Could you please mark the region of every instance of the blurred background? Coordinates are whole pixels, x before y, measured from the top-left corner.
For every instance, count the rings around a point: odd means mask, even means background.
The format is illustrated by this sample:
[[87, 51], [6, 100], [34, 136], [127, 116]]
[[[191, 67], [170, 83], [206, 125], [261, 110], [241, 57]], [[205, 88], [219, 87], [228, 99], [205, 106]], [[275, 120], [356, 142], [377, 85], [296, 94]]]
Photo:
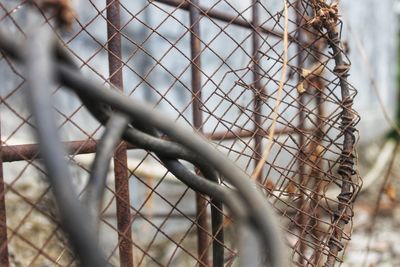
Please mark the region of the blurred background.
[[400, 212], [398, 196], [400, 175], [398, 142], [399, 104], [399, 23], [400, 1], [342, 1], [342, 13], [346, 35], [351, 47], [350, 57], [353, 65], [351, 80], [358, 90], [357, 100], [355, 101], [356, 109], [362, 118], [359, 127], [361, 133], [358, 151], [361, 174], [363, 178], [363, 188], [358, 200], [355, 205], [355, 216], [354, 231], [344, 266], [399, 266], [400, 247], [397, 241]]

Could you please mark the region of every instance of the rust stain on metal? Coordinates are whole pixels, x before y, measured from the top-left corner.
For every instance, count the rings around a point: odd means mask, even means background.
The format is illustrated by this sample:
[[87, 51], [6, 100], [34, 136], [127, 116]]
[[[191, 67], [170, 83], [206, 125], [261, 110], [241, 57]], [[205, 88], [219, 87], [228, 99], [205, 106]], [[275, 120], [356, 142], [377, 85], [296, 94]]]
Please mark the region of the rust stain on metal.
[[[40, 157], [38, 144], [25, 144], [23, 145], [4, 145], [2, 148], [2, 158], [3, 162], [27, 161], [36, 159]], [[93, 140], [83, 140], [81, 141], [77, 141], [63, 142], [64, 146], [70, 155], [82, 154], [86, 154], [95, 153], [96, 149], [97, 142]]]
[[[85, 59], [71, 42], [85, 40], [81, 33], [90, 33], [90, 27], [97, 27], [94, 21], [100, 20], [107, 23], [107, 44], [109, 69], [109, 82], [122, 90], [123, 86], [122, 69], [147, 85], [160, 102], [165, 101], [188, 122], [192, 121], [195, 129], [238, 163], [245, 170], [251, 172], [253, 162], [260, 158], [262, 138], [269, 134], [270, 111], [275, 100], [282, 60], [283, 15], [273, 3], [251, 0], [244, 9], [237, 9], [236, 3], [219, 0], [212, 6], [196, 0], [154, 0], [145, 2], [139, 16], [131, 11], [132, 6], [117, 0], [107, 0], [107, 16], [93, 6], [94, 19], [85, 24], [77, 16], [76, 35], [70, 40], [62, 40], [84, 66], [90, 66], [92, 59], [102, 53], [100, 47], [89, 59]], [[333, 267], [343, 257], [340, 251], [346, 244], [349, 236], [343, 234], [352, 215], [352, 203], [360, 185], [354, 174], [354, 129], [358, 116], [352, 109], [352, 97], [356, 90], [347, 84], [348, 67], [335, 25], [326, 24], [327, 19], [338, 23], [337, 6], [314, 0], [296, 0], [289, 6], [291, 23], [289, 41], [294, 53], [288, 65], [289, 73], [283, 89], [282, 107], [278, 117], [273, 157], [265, 166], [263, 175], [258, 178], [268, 179], [260, 184], [285, 221], [289, 221], [286, 234], [296, 242], [292, 247], [292, 262], [300, 266], [319, 265], [328, 259], [327, 267]], [[179, 249], [188, 254], [194, 265], [207, 266], [212, 264], [209, 258], [209, 247], [216, 239], [208, 225], [207, 202], [203, 196], [196, 195], [196, 212], [179, 212], [179, 206], [171, 204], [176, 213], [150, 212], [147, 207], [137, 210], [129, 206], [130, 198], [126, 149], [139, 149], [131, 144], [121, 143], [115, 154], [115, 195], [117, 202], [117, 227], [111, 227], [119, 239], [116, 249], [120, 266], [134, 266], [133, 252], [143, 255], [137, 265], [147, 264], [146, 259], [164, 265], [163, 260], [153, 257], [155, 247], [159, 245], [161, 239], [157, 234], [148, 246], [139, 240], [132, 239], [132, 222], [138, 217], [144, 225], [152, 225], [155, 219], [164, 220], [165, 225], [178, 216], [181, 223], [196, 223], [198, 238], [188, 248], [187, 239], [174, 243], [176, 250], [165, 262], [174, 262], [179, 256]], [[6, 162], [27, 161], [24, 165], [35, 168], [29, 161], [41, 158], [36, 144], [13, 145], [14, 137], [22, 132], [22, 126], [32, 124], [10, 99], [21, 89], [22, 83], [1, 98], [1, 103], [23, 122], [9, 135], [1, 147], [0, 163], [3, 168], [14, 167]], [[69, 155], [96, 153], [97, 139], [64, 142]], [[22, 33], [24, 29], [17, 19], [18, 10], [25, 8], [25, 1], [20, 0], [21, 6], [10, 7], [0, 2], [0, 8], [5, 14], [0, 20], [9, 19]], [[30, 207], [40, 211], [41, 207], [13, 187], [24, 174], [23, 169], [0, 195], [15, 193]], [[170, 99], [177, 83], [192, 93], [192, 102], [182, 110], [180, 102]], [[165, 72], [175, 81], [165, 92], [163, 85], [150, 77]], [[149, 59], [149, 68], [142, 73], [136, 73], [136, 60], [145, 54]], [[94, 135], [74, 120], [74, 114], [60, 114], [86, 136]], [[179, 55], [179, 64], [186, 69], [178, 76], [166, 59]], [[145, 12], [153, 12], [165, 15], [158, 26], [145, 19]], [[24, 78], [5, 56], [0, 62], [10, 69], [18, 80]], [[223, 247], [228, 252], [226, 260], [236, 260], [236, 247], [226, 242]], [[160, 59], [158, 51], [151, 51], [151, 41], [161, 40], [164, 55]], [[331, 53], [319, 53], [323, 50], [313, 45], [319, 40], [331, 45]], [[149, 183], [148, 190], [168, 203], [166, 196]], [[175, 23], [179, 24], [181, 36], [170, 34], [168, 27]], [[340, 188], [341, 192], [337, 200], [329, 197], [327, 190]], [[7, 235], [5, 229], [0, 229], [2, 248], [7, 248]], [[33, 247], [38, 259], [46, 255], [46, 248]], [[121, 59], [121, 40], [124, 36], [124, 51], [133, 56]], [[204, 27], [211, 26], [206, 36], [201, 36], [199, 19]], [[1, 205], [4, 200], [0, 199], [0, 222], [6, 224]], [[130, 33], [143, 30], [145, 34], [131, 39]], [[221, 40], [229, 42], [229, 49], [219, 49]], [[163, 233], [166, 239], [175, 240], [169, 233]], [[101, 43], [95, 36], [90, 36], [92, 42]], [[0, 262], [8, 252], [1, 250]], [[336, 62], [335, 70], [325, 66]], [[190, 24], [181, 17], [190, 15]], [[120, 7], [123, 14], [123, 26], [120, 21]], [[0, 178], [0, 192], [5, 182]], [[92, 68], [93, 73], [100, 74], [98, 69]], [[237, 63], [237, 55], [244, 58]], [[193, 114], [186, 112], [191, 106]], [[159, 225], [154, 230], [162, 232]], [[22, 219], [21, 226], [29, 219]], [[216, 59], [209, 61], [210, 55]], [[135, 53], [129, 47], [135, 47]], [[11, 221], [9, 212], [7, 219]]]
[[[196, 4], [197, 9], [201, 12], [201, 14], [210, 18], [218, 20], [237, 26], [254, 30], [255, 25], [251, 22], [239, 16], [233, 16], [224, 12], [219, 11], [215, 9], [209, 8], [204, 7], [201, 5]], [[159, 2], [170, 6], [185, 10], [190, 10], [190, 3], [186, 1], [170, 0], [154, 0], [155, 2]], [[279, 38], [283, 39], [283, 33], [266, 27], [259, 27], [260, 31], [265, 34], [269, 34], [270, 35]], [[293, 36], [289, 35], [289, 40], [293, 41], [297, 41]], [[191, 1], [192, 3], [195, 1]]]
[[[255, 29], [252, 33], [252, 43], [253, 47], [252, 51], [253, 63], [253, 86], [255, 90], [253, 101], [254, 103], [254, 129], [255, 133], [254, 140], [254, 166], [257, 166], [258, 162], [260, 161], [263, 149], [262, 144], [263, 136], [257, 133], [262, 129], [263, 120], [262, 122], [261, 111], [264, 101], [260, 96], [264, 89], [261, 85], [261, 80], [260, 53], [258, 52], [260, 48], [260, 28], [259, 11], [258, 0], [252, 0], [252, 22], [255, 28]], [[263, 170], [261, 170], [256, 178], [259, 183], [262, 183], [263, 175]]]
[[[201, 77], [201, 49], [200, 30], [200, 22], [201, 18], [199, 9], [197, 8], [199, 4], [199, 0], [192, 0], [189, 5], [190, 29], [191, 66], [192, 88], [193, 127], [198, 131], [203, 132], [203, 120], [201, 108], [202, 102], [202, 97], [201, 90], [202, 86]], [[206, 211], [208, 202], [207, 204], [206, 196], [196, 192], [196, 211], [198, 227], [197, 228], [197, 236], [198, 240], [197, 245], [197, 250], [199, 261], [199, 267], [207, 267], [209, 264], [208, 246], [209, 240], [207, 228], [208, 222], [208, 216]]]
[[[115, 190], [117, 196], [116, 200], [117, 218], [117, 225], [118, 231], [120, 266], [123, 267], [133, 267], [133, 255], [131, 218], [129, 184], [129, 178], [127, 165], [127, 152], [126, 145], [123, 141], [118, 147], [115, 153], [114, 160]], [[119, 0], [107, 0], [107, 31], [108, 41], [107, 45], [108, 53], [110, 82], [116, 87], [123, 91], [123, 77], [122, 72], [123, 62], [122, 64], [121, 37], [120, 4]]]
[[[37, 144], [7, 145], [3, 144], [1, 158], [5, 162], [28, 161], [38, 159], [40, 158], [39, 148]], [[72, 141], [64, 142], [63, 144], [67, 151], [70, 155], [87, 154], [95, 153], [98, 140], [81, 140], [79, 141]], [[250, 138], [254, 137], [255, 133], [254, 131], [246, 130], [242, 130], [234, 131], [218, 132], [211, 134], [204, 134], [205, 137], [211, 140], [219, 141], [222, 140], [231, 140], [239, 138]], [[306, 133], [310, 133], [314, 130], [310, 129], [298, 129], [294, 130], [290, 128], [285, 128], [276, 131], [277, 135], [282, 135]], [[126, 150], [138, 149], [136, 146], [129, 143], [126, 143]], [[263, 135], [268, 133], [265, 129]], [[169, 140], [168, 138], [164, 138], [165, 140]]]
[[[5, 196], [5, 187], [3, 169], [3, 162], [0, 156], [0, 266], [9, 267], [8, 241], [7, 232], [7, 219], [6, 215]], [[1, 136], [1, 117], [0, 119], [0, 155], [1, 157], [2, 153], [3, 144]]]
[[[298, 172], [299, 174], [300, 186], [305, 188], [307, 184], [307, 180], [305, 176], [305, 154], [304, 150], [305, 144], [305, 139], [303, 135], [298, 136], [299, 143], [298, 160]], [[298, 222], [297, 222], [302, 230], [307, 224], [307, 219], [308, 217], [306, 213], [307, 206], [306, 203], [306, 196], [301, 196], [297, 206], [301, 212], [298, 216]], [[304, 128], [305, 116], [304, 108], [306, 105], [305, 101], [305, 97], [300, 91], [298, 96], [299, 100], [299, 121], [298, 128]], [[302, 69], [304, 64], [303, 60], [303, 54], [302, 47], [297, 43], [297, 64], [298, 68]], [[301, 4], [301, 0], [297, 0], [296, 3], [297, 12], [296, 17], [296, 22], [299, 26], [304, 18], [301, 14], [302, 10]], [[304, 231], [301, 231], [300, 234], [299, 245], [300, 255], [305, 255], [307, 246], [303, 240], [304, 236]], [[299, 27], [297, 37], [301, 42], [303, 34], [302, 29]], [[304, 265], [305, 261], [304, 257], [298, 256], [298, 263], [302, 266]], [[302, 78], [302, 74], [300, 71], [297, 76], [299, 82]]]

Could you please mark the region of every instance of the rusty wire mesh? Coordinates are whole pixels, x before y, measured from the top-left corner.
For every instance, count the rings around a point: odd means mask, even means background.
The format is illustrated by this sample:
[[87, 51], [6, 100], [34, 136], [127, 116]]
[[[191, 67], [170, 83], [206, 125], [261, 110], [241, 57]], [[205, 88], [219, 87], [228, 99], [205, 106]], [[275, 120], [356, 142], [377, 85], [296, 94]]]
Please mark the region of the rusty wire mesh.
[[[29, 28], [26, 17], [32, 6], [43, 14], [43, 22], [51, 26], [63, 44], [74, 56], [84, 74], [95, 80], [116, 85], [132, 98], [143, 99], [177, 120], [190, 125], [200, 131], [250, 175], [271, 141], [270, 152], [260, 173], [254, 177], [278, 212], [291, 251], [289, 256], [295, 266], [333, 266], [342, 261], [343, 250], [350, 238], [353, 201], [361, 182], [354, 169], [355, 125], [359, 118], [352, 108], [352, 100], [356, 92], [346, 80], [350, 64], [346, 59], [345, 47], [340, 44], [340, 22], [336, 5], [317, 0], [288, 1], [288, 46], [284, 44], [285, 20], [282, 1], [195, 1], [158, 0], [152, 1], [82, 0], [76, 3], [75, 14], [69, 12], [66, 5], [55, 13], [43, 11], [43, 1], [4, 0], [0, 4], [0, 26], [17, 37], [23, 38]], [[111, 265], [132, 266], [207, 266], [210, 262], [210, 250], [213, 237], [209, 225], [209, 200], [179, 183], [152, 154], [124, 143], [118, 147], [114, 161], [114, 175], [110, 175], [102, 218], [100, 239]], [[30, 113], [24, 103], [24, 76], [17, 65], [4, 56], [0, 62], [2, 76], [1, 95], [1, 110], [2, 200], [0, 214], [1, 261], [3, 266], [41, 266], [45, 264], [67, 266], [78, 264], [59, 228], [57, 215], [37, 152], [37, 146], [31, 133], [34, 128]], [[83, 189], [101, 128], [75, 97], [57, 88], [53, 93], [61, 134], [70, 153], [70, 164], [75, 172], [74, 182], [78, 188]], [[237, 257], [236, 243], [229, 236], [224, 244], [226, 265], [230, 267]], [[59, 31], [57, 25], [60, 17], [71, 23], [67, 30]], [[231, 227], [230, 216], [225, 214], [224, 228], [229, 234]], [[282, 68], [288, 67], [282, 82]], [[284, 59], [284, 50], [288, 50], [288, 60]], [[272, 127], [275, 133], [270, 140]], [[59, 1], [68, 6], [69, 1]]]

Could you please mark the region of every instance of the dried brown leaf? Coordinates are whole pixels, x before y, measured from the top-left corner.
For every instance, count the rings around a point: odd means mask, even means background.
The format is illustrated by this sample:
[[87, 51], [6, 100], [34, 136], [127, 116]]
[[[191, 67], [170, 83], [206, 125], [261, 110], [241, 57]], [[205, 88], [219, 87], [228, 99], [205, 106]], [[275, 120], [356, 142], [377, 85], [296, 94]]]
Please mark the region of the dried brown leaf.
[[290, 194], [294, 194], [296, 192], [297, 188], [293, 182], [289, 182], [286, 188], [286, 192]]
[[267, 180], [265, 184], [265, 188], [271, 191], [273, 191], [275, 189], [275, 185], [271, 180]]
[[396, 189], [394, 185], [391, 183], [389, 184], [388, 184], [385, 188], [384, 192], [387, 197], [388, 195], [388, 197], [392, 202], [396, 201], [397, 195]]

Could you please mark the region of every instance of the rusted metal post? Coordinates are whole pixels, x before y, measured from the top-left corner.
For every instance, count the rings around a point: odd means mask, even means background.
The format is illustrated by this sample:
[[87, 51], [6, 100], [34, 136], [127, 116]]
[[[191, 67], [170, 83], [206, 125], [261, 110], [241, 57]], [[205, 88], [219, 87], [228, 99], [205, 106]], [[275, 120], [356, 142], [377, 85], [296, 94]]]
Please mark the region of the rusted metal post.
[[[123, 141], [118, 147], [115, 153], [114, 160], [115, 190], [117, 195], [116, 199], [117, 221], [119, 246], [120, 264], [121, 267], [133, 267], [132, 237], [131, 220], [129, 185], [127, 163], [127, 149], [126, 145]], [[108, 47], [108, 56], [110, 81], [113, 85], [123, 91], [122, 59], [120, 26], [120, 4], [119, 0], [107, 0], [107, 25]]]
[[[261, 114], [263, 101], [260, 96], [263, 90], [261, 87], [260, 76], [260, 55], [259, 51], [260, 47], [260, 30], [259, 11], [258, 0], [253, 0], [252, 13], [252, 22], [255, 29], [252, 33], [252, 43], [253, 47], [252, 51], [253, 61], [253, 85], [255, 94], [254, 95], [254, 114], [253, 112], [254, 120], [254, 153], [255, 167], [261, 158], [262, 152], [262, 134], [261, 136], [262, 128], [262, 118]], [[263, 176], [263, 171], [261, 170], [257, 179], [258, 182], [262, 182], [261, 180]]]
[[[299, 185], [303, 188], [307, 188], [309, 180], [309, 176], [307, 176], [305, 167], [307, 159], [306, 148], [306, 144], [304, 135], [299, 134], [299, 146], [298, 161], [298, 165]], [[300, 199], [298, 207], [301, 212], [300, 215], [299, 222], [298, 222], [301, 228], [300, 239], [305, 238], [304, 237], [304, 229], [307, 224], [308, 215], [307, 214], [307, 195], [302, 195]], [[299, 116], [299, 127], [303, 127], [305, 122], [305, 116], [304, 109], [305, 103], [304, 96], [302, 93], [299, 97], [299, 106], [300, 111]], [[304, 241], [300, 240], [300, 250], [302, 257], [305, 255], [306, 245]], [[300, 264], [303, 264], [303, 258], [300, 259]]]
[[[1, 155], [3, 162], [10, 162], [32, 160], [37, 159], [41, 157], [39, 153], [38, 144], [26, 144], [22, 145], [8, 145], [2, 147], [2, 155]], [[72, 141], [64, 142], [63, 145], [67, 150], [70, 155], [85, 154], [96, 153], [97, 140], [81, 140], [79, 141]], [[207, 139], [219, 141], [224, 140], [231, 140], [239, 138], [250, 138], [254, 135], [253, 131], [240, 130], [236, 131], [217, 132], [210, 134], [204, 134]], [[276, 130], [276, 135], [298, 134], [299, 132], [290, 128], [286, 128], [282, 129]], [[134, 145], [127, 143], [127, 150], [136, 149], [140, 149]], [[306, 132], [312, 132], [315, 130], [311, 128], [309, 129], [301, 129], [303, 133]], [[268, 132], [264, 129], [265, 133], [268, 134]]]
[[[240, 16], [231, 15], [223, 11], [219, 11], [215, 8], [211, 7], [212, 8], [205, 7], [201, 5], [196, 5], [201, 14], [206, 16], [212, 19], [217, 20], [240, 27], [251, 29], [253, 28], [253, 24]], [[189, 2], [182, 3], [182, 0], [154, 0], [154, 2], [157, 2], [183, 10], [189, 10], [190, 6], [191, 6]], [[283, 32], [277, 31], [273, 29], [263, 26], [259, 25], [259, 29], [261, 32], [280, 39], [283, 39]], [[290, 34], [287, 38], [291, 41], [297, 41]]]
[[[317, 115], [314, 121], [316, 128], [313, 134], [312, 140], [312, 144], [309, 148], [309, 161], [312, 168], [309, 175], [313, 182], [313, 192], [311, 195], [311, 199], [308, 214], [312, 215], [308, 222], [303, 228], [310, 231], [313, 242], [319, 243], [319, 247], [314, 251], [313, 261], [316, 267], [318, 266], [322, 253], [320, 240], [321, 233], [319, 228], [321, 215], [321, 209], [319, 205], [321, 198], [321, 194], [324, 188], [329, 183], [323, 180], [323, 154], [322, 145], [324, 134], [325, 136], [324, 129], [325, 123], [323, 119], [325, 115], [323, 93], [326, 87], [324, 79], [322, 77], [325, 71], [321, 70], [320, 72], [316, 73], [315, 77], [311, 77], [310, 80], [314, 88], [315, 104], [317, 109]], [[318, 41], [313, 44], [313, 51], [319, 51], [314, 53], [314, 60], [313, 64], [320, 64], [323, 60], [322, 52], [327, 48], [326, 43], [322, 41]]]
[[[324, 89], [325, 85], [323, 79], [319, 77], [316, 78], [316, 83], [318, 87], [316, 91], [316, 103], [318, 112], [318, 116], [316, 120], [317, 129], [314, 137], [316, 146], [313, 150], [315, 160], [314, 164], [316, 169], [311, 174], [314, 178], [316, 182], [314, 186], [314, 192], [312, 195], [312, 201], [310, 210], [310, 214], [315, 210], [314, 218], [310, 222], [312, 234], [315, 238], [320, 239], [320, 235], [321, 236], [319, 227], [320, 225], [321, 211], [318, 206], [321, 198], [321, 193], [327, 184], [327, 182], [322, 179], [323, 175], [322, 169], [323, 167], [323, 157], [321, 149], [322, 144], [324, 135], [324, 130], [323, 132], [324, 124], [323, 117], [325, 112], [324, 111], [324, 105], [322, 93]], [[314, 262], [315, 266], [318, 266], [321, 257], [322, 251], [320, 250], [315, 250]], [[320, 242], [319, 239], [315, 241]], [[321, 48], [319, 51], [323, 51]]]
[[0, 119], [0, 265], [6, 267], [10, 266], [9, 265], [8, 252], [8, 248], [7, 225], [6, 214], [5, 199], [5, 186], [3, 172], [3, 165], [2, 156], [1, 158], [3, 143], [1, 137], [1, 117]]
[[353, 204], [358, 190], [353, 185], [353, 176], [357, 174], [354, 167], [355, 163], [355, 150], [356, 136], [355, 136], [357, 117], [353, 109], [353, 101], [354, 95], [351, 93], [347, 78], [348, 78], [350, 69], [350, 63], [345, 60], [346, 56], [341, 49], [342, 45], [339, 32], [335, 25], [326, 21], [323, 24], [327, 31], [327, 37], [328, 44], [334, 56], [335, 64], [334, 72], [340, 80], [342, 108], [341, 119], [341, 129], [343, 129], [343, 144], [341, 156], [339, 162], [339, 168], [337, 172], [340, 174], [342, 182], [341, 191], [338, 197], [339, 202], [334, 219], [335, 227], [329, 241], [330, 253], [324, 267], [334, 267], [338, 253], [345, 248], [341, 241], [344, 233], [344, 227], [352, 220], [353, 214]]
[[[190, 19], [190, 34], [191, 56], [192, 95], [193, 100], [192, 104], [193, 112], [193, 125], [197, 131], [202, 132], [203, 130], [203, 118], [201, 110], [201, 70], [201, 49], [200, 30], [200, 12], [196, 6], [198, 6], [198, 0], [191, 0], [189, 9]], [[208, 251], [208, 246], [209, 240], [207, 232], [206, 233], [208, 216], [206, 211], [207, 203], [205, 196], [196, 192], [196, 213], [198, 221], [198, 257], [200, 262], [199, 266], [204, 267], [208, 266], [209, 258]]]
[[[299, 217], [297, 222], [300, 228], [299, 239], [299, 248], [300, 254], [298, 259], [298, 263], [302, 266], [304, 265], [304, 257], [306, 250], [306, 245], [303, 238], [305, 238], [304, 227], [306, 226], [308, 217], [306, 213], [307, 207], [307, 203], [306, 196], [302, 195], [300, 198], [297, 206], [300, 211]], [[301, 134], [298, 136], [299, 140], [298, 165], [298, 169], [299, 185], [302, 187], [307, 187], [308, 179], [305, 173], [305, 160], [306, 160], [304, 135]], [[305, 120], [304, 108], [305, 104], [304, 94], [300, 91], [298, 95], [299, 107], [299, 121], [298, 128], [304, 128]], [[302, 77], [302, 72], [304, 64], [303, 59], [303, 49], [299, 43], [296, 47], [297, 57], [297, 66], [299, 70], [298, 75], [298, 82], [301, 83], [303, 78]], [[303, 18], [302, 13], [301, 15], [302, 9], [301, 0], [297, 0], [296, 3], [297, 14], [296, 15], [296, 24], [301, 25]], [[300, 27], [297, 32], [296, 38], [301, 42], [303, 33]]]

